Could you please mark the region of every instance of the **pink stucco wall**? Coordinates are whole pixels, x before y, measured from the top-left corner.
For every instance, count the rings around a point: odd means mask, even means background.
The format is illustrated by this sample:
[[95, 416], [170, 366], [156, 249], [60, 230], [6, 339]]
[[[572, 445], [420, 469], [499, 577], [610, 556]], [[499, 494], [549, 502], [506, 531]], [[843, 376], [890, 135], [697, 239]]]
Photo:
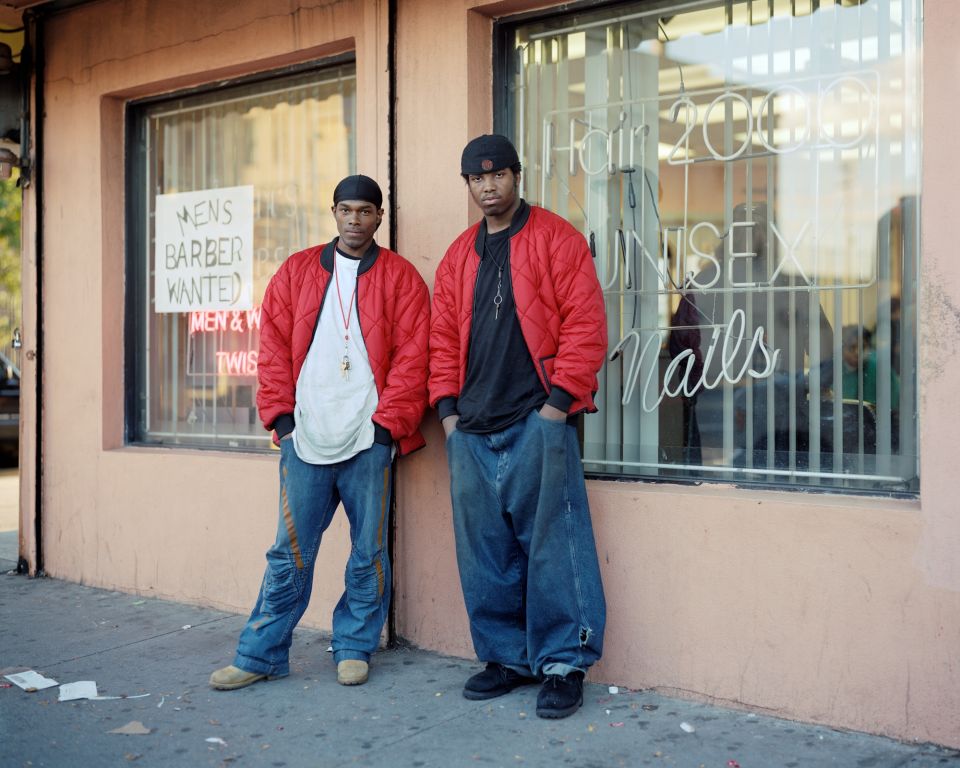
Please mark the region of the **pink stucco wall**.
[[[591, 678], [634, 687], [650, 686], [799, 719], [960, 746], [960, 528], [952, 454], [960, 415], [954, 404], [960, 365], [960, 274], [952, 234], [957, 167], [953, 150], [960, 8], [950, 0], [926, 0], [924, 42], [924, 141], [921, 361], [922, 487], [919, 501], [739, 490], [721, 485], [680, 486], [591, 481], [589, 489], [610, 614], [605, 654]], [[49, 23], [46, 105], [44, 304], [45, 313], [43, 526], [46, 570], [51, 576], [246, 612], [255, 596], [275, 522], [276, 464], [274, 457], [124, 447], [122, 438], [123, 174], [123, 105], [125, 100], [354, 49], [358, 60], [359, 168], [385, 181], [388, 177], [386, 3], [367, 0], [276, 5], [268, 0], [244, 0], [222, 15], [201, 3], [104, 0], [57, 16]], [[456, 169], [466, 138], [491, 128], [491, 16], [531, 8], [532, 3], [402, 0], [398, 20], [398, 246], [430, 281], [447, 244], [475, 217]], [[397, 499], [396, 606], [398, 632], [424, 648], [472, 656], [454, 556], [445, 461], [439, 427], [429, 415], [426, 449], [400, 462]], [[325, 542], [308, 623], [327, 628], [348, 547], [342, 518]], [[27, 486], [23, 527], [33, 524]], [[33, 371], [25, 365], [26, 409]]]

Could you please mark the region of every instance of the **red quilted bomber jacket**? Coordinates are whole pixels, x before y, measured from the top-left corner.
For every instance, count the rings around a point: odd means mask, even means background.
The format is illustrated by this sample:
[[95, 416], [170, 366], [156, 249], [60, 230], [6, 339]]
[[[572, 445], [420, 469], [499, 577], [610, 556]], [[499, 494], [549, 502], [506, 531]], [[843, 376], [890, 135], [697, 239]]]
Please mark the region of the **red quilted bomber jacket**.
[[[530, 206], [529, 217], [510, 238], [510, 263], [512, 284], [522, 335], [546, 392], [557, 386], [574, 398], [568, 412], [596, 411], [593, 396], [598, 387], [597, 375], [606, 354], [607, 340], [604, 300], [588, 245], [582, 235], [566, 220], [538, 206]], [[475, 285], [480, 259], [475, 246], [480, 222], [462, 233], [449, 247], [436, 273], [431, 325], [429, 395], [432, 406], [445, 397], [458, 397], [465, 380]]]
[[[414, 266], [396, 253], [373, 243], [363, 257], [358, 270], [357, 304], [359, 320], [379, 399], [372, 421], [389, 431], [402, 455], [425, 445], [419, 427], [427, 404], [427, 354], [429, 323], [429, 294], [426, 285]], [[296, 383], [313, 337], [332, 272], [336, 240], [291, 255], [270, 280], [263, 300], [258, 371], [257, 410], [266, 429], [275, 429], [279, 438], [293, 430]]]

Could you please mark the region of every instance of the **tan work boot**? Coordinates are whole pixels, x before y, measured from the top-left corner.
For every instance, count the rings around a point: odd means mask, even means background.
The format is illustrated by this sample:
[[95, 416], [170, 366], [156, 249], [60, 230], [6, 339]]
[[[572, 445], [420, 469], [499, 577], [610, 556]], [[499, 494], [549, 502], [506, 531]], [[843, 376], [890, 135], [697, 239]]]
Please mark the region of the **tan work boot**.
[[230, 665], [213, 672], [210, 678], [209, 683], [212, 688], [219, 690], [232, 690], [242, 688], [268, 677], [264, 674], [249, 672], [232, 665]]
[[339, 662], [337, 666], [337, 679], [339, 684], [344, 685], [357, 685], [365, 683], [368, 678], [368, 671], [369, 669], [367, 661], [348, 659]]

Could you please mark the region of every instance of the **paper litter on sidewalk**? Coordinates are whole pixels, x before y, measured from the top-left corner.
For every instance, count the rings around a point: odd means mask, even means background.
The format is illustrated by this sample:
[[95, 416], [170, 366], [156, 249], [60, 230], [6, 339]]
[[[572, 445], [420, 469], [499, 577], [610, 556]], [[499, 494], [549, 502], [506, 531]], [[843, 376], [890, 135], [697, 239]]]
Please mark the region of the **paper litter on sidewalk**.
[[79, 681], [61, 685], [59, 691], [59, 702], [63, 702], [84, 699], [91, 699], [97, 697], [98, 693], [95, 681]]
[[112, 734], [131, 735], [147, 735], [151, 733], [152, 729], [145, 727], [141, 721], [131, 721], [125, 725], [106, 732]]
[[151, 693], [144, 693], [146, 694], [132, 695], [106, 696], [102, 695], [98, 695], [90, 698], [97, 701], [130, 699], [135, 699], [149, 697]]
[[37, 691], [59, 685], [57, 681], [43, 676], [32, 670], [27, 671], [4, 676], [5, 678], [25, 691]]

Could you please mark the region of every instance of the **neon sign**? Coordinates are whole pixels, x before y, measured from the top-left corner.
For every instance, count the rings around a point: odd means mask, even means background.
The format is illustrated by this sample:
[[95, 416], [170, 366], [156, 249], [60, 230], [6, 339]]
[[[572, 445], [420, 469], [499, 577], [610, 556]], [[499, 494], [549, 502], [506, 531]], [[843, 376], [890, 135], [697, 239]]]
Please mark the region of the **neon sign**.
[[248, 376], [257, 376], [258, 350], [224, 351], [219, 349], [216, 353], [217, 367], [217, 373], [221, 375]]
[[[714, 389], [724, 382], [736, 384], [747, 376], [756, 379], [770, 377], [776, 368], [781, 350], [770, 350], [763, 342], [765, 332], [763, 326], [757, 326], [750, 340], [750, 347], [738, 371], [734, 365], [745, 339], [746, 322], [744, 310], [737, 308], [725, 327], [714, 327], [711, 340], [705, 352], [701, 375], [697, 381], [690, 380], [696, 362], [693, 350], [685, 349], [671, 361], [667, 368], [653, 404], [647, 404], [658, 368], [648, 361], [648, 373], [641, 389], [641, 407], [648, 413], [654, 412], [665, 396], [692, 396], [701, 389]], [[641, 346], [640, 332], [634, 328], [622, 338], [611, 352], [608, 359], [612, 361], [619, 357], [630, 341], [634, 341], [633, 353], [628, 366], [621, 403], [626, 406], [632, 398], [645, 357], [649, 354], [655, 357], [659, 354], [660, 335], [652, 332]], [[709, 380], [707, 372], [714, 358], [719, 352], [720, 368], [714, 380]], [[751, 363], [757, 351], [764, 358], [764, 367], [758, 371]], [[669, 385], [675, 373], [680, 373], [676, 385]]]
[[[252, 347], [236, 349], [238, 345], [255, 341], [253, 334], [260, 332], [262, 317], [262, 305], [255, 305], [251, 310], [239, 310], [196, 311], [189, 313], [189, 342], [191, 349], [189, 357], [192, 362], [198, 348], [197, 339], [205, 339], [212, 335], [222, 346], [213, 350], [213, 357], [215, 361], [215, 371], [201, 370], [189, 370], [187, 374], [197, 376], [226, 376], [255, 377], [257, 373], [259, 351]], [[243, 339], [239, 334], [246, 334], [249, 339]], [[207, 349], [205, 341], [202, 349]]]
[[[705, 332], [702, 371], [698, 372], [693, 350], [682, 350], [662, 371], [657, 362], [663, 337], [664, 314], [670, 312], [667, 296], [785, 292], [807, 294], [826, 289], [864, 288], [876, 282], [876, 262], [857, 261], [860, 272], [834, 272], [836, 280], [821, 266], [831, 263], [830, 212], [821, 206], [823, 160], [841, 160], [853, 151], [859, 157], [874, 157], [881, 123], [878, 73], [865, 70], [698, 90], [554, 110], [544, 113], [541, 130], [540, 199], [549, 209], [553, 192], [575, 202], [583, 213], [585, 234], [596, 245], [597, 267], [604, 295], [622, 307], [620, 337], [608, 356], [610, 363], [625, 354], [621, 403], [628, 406], [639, 385], [641, 410], [652, 414], [666, 397], [693, 397], [696, 392], [772, 376], [782, 352], [766, 344], [768, 329], [729, 304], [724, 320], [699, 326]], [[725, 226], [691, 215], [691, 172], [702, 163], [728, 165], [763, 158], [780, 160], [794, 154], [793, 167], [810, 160], [814, 204], [806, 203], [807, 188], [802, 186], [793, 198], [776, 189], [780, 219], [734, 220], [728, 211]], [[682, 186], [682, 213], [671, 222], [660, 221], [656, 183], [672, 168]], [[737, 128], [725, 147], [717, 138], [718, 123], [735, 120]], [[617, 196], [634, 211], [632, 226], [625, 225], [629, 210], [622, 209], [618, 226], [610, 204]], [[565, 180], [581, 174], [586, 198], [581, 206]], [[703, 245], [704, 234], [723, 245], [717, 251]], [[757, 238], [770, 242], [760, 255]], [[626, 308], [633, 301], [632, 321]], [[872, 201], [875, 222], [878, 201]]]
[[209, 333], [231, 331], [236, 332], [259, 331], [261, 324], [262, 307], [258, 305], [251, 310], [236, 311], [232, 310], [210, 311], [197, 311], [190, 313], [190, 334], [201, 333]]

